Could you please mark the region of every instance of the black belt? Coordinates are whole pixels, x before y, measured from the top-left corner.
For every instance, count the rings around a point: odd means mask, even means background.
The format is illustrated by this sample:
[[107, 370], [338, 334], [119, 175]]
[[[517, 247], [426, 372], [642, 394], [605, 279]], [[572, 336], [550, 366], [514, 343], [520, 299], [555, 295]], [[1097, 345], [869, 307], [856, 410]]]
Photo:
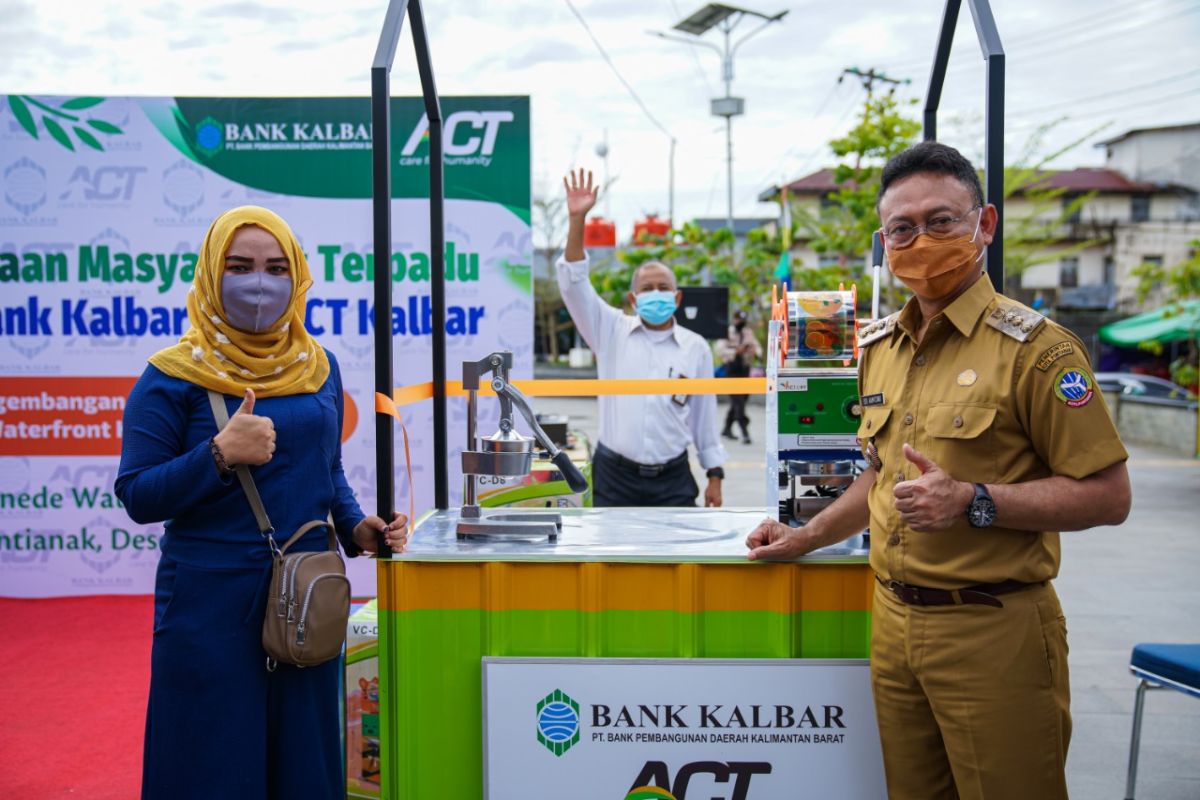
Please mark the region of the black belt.
[[884, 580], [876, 575], [876, 580], [886, 589], [890, 591], [899, 601], [908, 605], [934, 605], [979, 604], [1003, 608], [1003, 603], [995, 596], [1022, 590], [1036, 586], [1043, 586], [1044, 582], [1029, 583], [1012, 580], [995, 583], [974, 585], [955, 590], [936, 589], [916, 586], [893, 580]]
[[602, 443], [597, 444], [597, 454], [609, 459], [621, 467], [637, 474], [642, 477], [657, 477], [663, 473], [688, 463], [688, 455], [686, 450], [678, 456], [666, 462], [659, 464], [643, 464], [624, 457], [609, 448]]

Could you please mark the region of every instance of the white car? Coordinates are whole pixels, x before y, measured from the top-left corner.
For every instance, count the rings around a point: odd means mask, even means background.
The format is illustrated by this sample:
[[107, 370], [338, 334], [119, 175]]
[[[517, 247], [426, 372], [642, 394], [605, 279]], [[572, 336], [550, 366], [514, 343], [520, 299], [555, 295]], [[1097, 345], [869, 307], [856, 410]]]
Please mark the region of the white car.
[[1153, 376], [1132, 373], [1102, 372], [1094, 374], [1097, 384], [1104, 391], [1115, 392], [1128, 396], [1146, 397], [1160, 399], [1188, 400], [1195, 398], [1187, 389], [1168, 380]]

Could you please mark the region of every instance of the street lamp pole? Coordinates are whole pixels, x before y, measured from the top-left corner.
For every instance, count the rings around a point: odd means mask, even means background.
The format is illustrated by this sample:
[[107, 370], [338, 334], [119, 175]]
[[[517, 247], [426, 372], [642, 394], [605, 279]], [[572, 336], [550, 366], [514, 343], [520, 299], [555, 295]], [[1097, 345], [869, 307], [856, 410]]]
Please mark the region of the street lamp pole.
[[[723, 97], [711, 99], [711, 114], [725, 118], [726, 140], [727, 204], [726, 223], [731, 235], [734, 231], [732, 118], [745, 113], [745, 98], [734, 97], [731, 92], [733, 76], [733, 60], [737, 50], [742, 44], [772, 23], [780, 21], [789, 11], [784, 11], [770, 16], [746, 9], [722, 4], [710, 3], [675, 25], [674, 29], [690, 35], [686, 37], [669, 35], [661, 32], [651, 31], [652, 35], [668, 40], [703, 46], [716, 51], [722, 62], [722, 78], [725, 90]], [[764, 20], [761, 25], [736, 42], [731, 41], [732, 33], [739, 23], [748, 16]], [[702, 40], [698, 37], [714, 27], [719, 27], [723, 35], [723, 48]]]

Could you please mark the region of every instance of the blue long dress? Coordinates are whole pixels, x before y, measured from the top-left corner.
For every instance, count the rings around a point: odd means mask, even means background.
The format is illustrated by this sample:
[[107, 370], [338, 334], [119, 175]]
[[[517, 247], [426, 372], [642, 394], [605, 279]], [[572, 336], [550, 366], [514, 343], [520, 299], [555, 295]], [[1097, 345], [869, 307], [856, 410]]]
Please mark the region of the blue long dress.
[[[294, 800], [344, 797], [338, 704], [338, 659], [305, 669], [283, 664], [268, 673], [260, 640], [271, 558], [244, 493], [236, 480], [221, 481], [207, 442], [218, 430], [204, 388], [164, 374], [151, 364], [131, 391], [124, 416], [124, 439], [116, 490], [133, 521], [143, 524], [166, 520], [156, 581], [151, 678], [145, 739], [142, 796], [144, 800], [263, 800], [267, 797]], [[277, 437], [272, 461], [250, 469], [281, 545], [304, 522], [332, 515], [342, 547], [354, 554], [351, 532], [364, 516], [344, 475], [341, 460], [342, 387], [337, 363], [330, 353], [331, 375], [316, 393], [257, 399], [253, 413], [273, 419]], [[325, 549], [324, 532], [312, 530], [288, 552]], [[243, 399], [225, 397], [231, 416]]]

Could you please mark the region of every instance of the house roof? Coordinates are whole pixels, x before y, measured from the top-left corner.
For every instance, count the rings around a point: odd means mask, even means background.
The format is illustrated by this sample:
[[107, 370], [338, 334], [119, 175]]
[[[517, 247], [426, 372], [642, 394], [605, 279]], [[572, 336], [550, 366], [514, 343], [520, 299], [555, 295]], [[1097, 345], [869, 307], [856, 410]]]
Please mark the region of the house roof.
[[1095, 147], [1102, 147], [1117, 143], [1133, 136], [1146, 133], [1150, 133], [1200, 129], [1200, 122], [1179, 124], [1157, 127], [1132, 129], [1128, 131], [1110, 139], [1100, 141], [1095, 143]]
[[1082, 167], [1068, 170], [1050, 170], [1039, 173], [1040, 177], [1027, 188], [1034, 189], [1060, 189], [1070, 192], [1128, 193], [1134, 194], [1170, 191], [1176, 187], [1148, 182], [1132, 181], [1119, 171], [1106, 168]]
[[[733, 222], [735, 237], [745, 236], [750, 230], [758, 229], [777, 220], [773, 217], [756, 217], [754, 218], [734, 218]], [[726, 228], [729, 222], [726, 217], [718, 218], [696, 218], [692, 221], [702, 229], [708, 231], [714, 231]]]
[[[824, 195], [841, 188], [833, 181], [833, 169], [824, 168], [787, 184], [787, 189], [790, 194], [811, 195]], [[773, 185], [760, 193], [757, 199], [761, 202], [771, 202], [776, 200], [780, 190], [779, 186]]]
[[[1040, 173], [1041, 177], [1031, 185], [1039, 189], [1060, 189], [1070, 193], [1082, 193], [1091, 192], [1119, 194], [1168, 193], [1193, 191], [1173, 184], [1132, 181], [1119, 171], [1100, 167], [1080, 167], [1067, 170], [1047, 170]], [[789, 194], [804, 196], [823, 196], [838, 189], [838, 185], [833, 181], [833, 169], [822, 169], [787, 184]], [[780, 187], [772, 186], [759, 194], [759, 202], [772, 202], [778, 199]]]

